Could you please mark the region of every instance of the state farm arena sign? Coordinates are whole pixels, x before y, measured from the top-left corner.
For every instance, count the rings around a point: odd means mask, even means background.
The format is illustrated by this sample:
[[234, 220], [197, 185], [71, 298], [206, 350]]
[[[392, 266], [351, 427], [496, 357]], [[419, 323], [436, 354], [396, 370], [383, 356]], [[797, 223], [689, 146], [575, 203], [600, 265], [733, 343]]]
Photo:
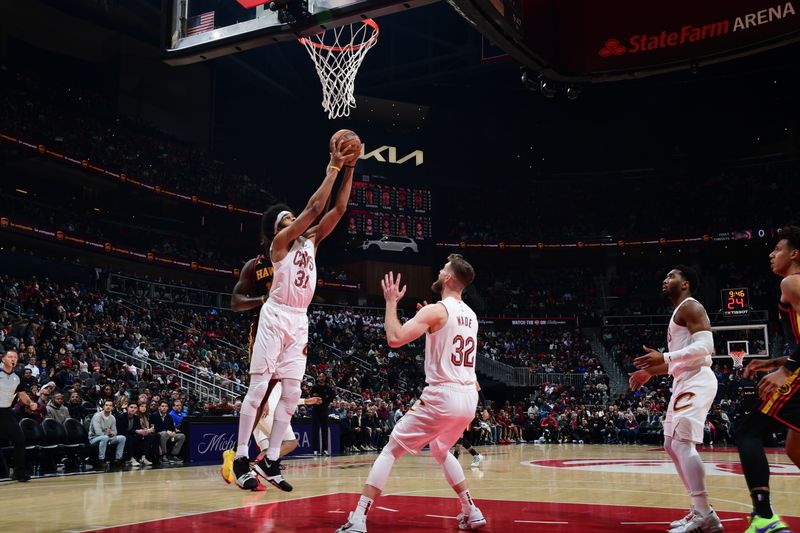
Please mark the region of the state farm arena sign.
[[[586, 471], [602, 473], [659, 474], [677, 474], [670, 459], [611, 458], [613, 459], [579, 459], [523, 461], [521, 464], [528, 467], [541, 468], [554, 468], [564, 470]], [[707, 475], [713, 475], [730, 476], [743, 474], [739, 461], [711, 460], [704, 458], [705, 471]], [[800, 476], [800, 470], [794, 464], [780, 463], [770, 463], [771, 476]]]
[[744, 55], [800, 39], [800, 0], [712, 0], [701, 2], [694, 0], [674, 0], [670, 2], [643, 2], [639, 0], [618, 0], [611, 3], [592, 0], [576, 0], [570, 3], [559, 0], [505, 0], [509, 7], [505, 13], [514, 15], [525, 45], [560, 75], [568, 77], [585, 76], [614, 79], [627, 70], [633, 77], [652, 70], [671, 70], [681, 65], [687, 69], [693, 62], [706, 63]]
[[615, 56], [655, 51], [669, 48], [678, 47], [710, 40], [723, 38], [731, 34], [753, 30], [765, 25], [779, 23], [788, 17], [796, 17], [796, 10], [792, 2], [783, 2], [770, 7], [731, 18], [726, 18], [705, 23], [688, 23], [669, 31], [665, 30], [648, 33], [636, 33], [621, 41], [614, 38], [607, 39], [602, 47], [598, 51], [598, 55], [602, 58], [609, 58]]

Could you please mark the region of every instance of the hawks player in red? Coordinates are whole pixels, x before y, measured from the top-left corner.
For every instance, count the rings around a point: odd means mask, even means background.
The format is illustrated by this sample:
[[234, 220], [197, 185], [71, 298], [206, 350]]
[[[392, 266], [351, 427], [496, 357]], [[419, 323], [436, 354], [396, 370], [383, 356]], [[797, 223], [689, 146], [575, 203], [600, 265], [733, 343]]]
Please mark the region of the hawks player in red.
[[770, 499], [769, 477], [770, 471], [763, 444], [765, 436], [784, 427], [789, 430], [786, 442], [786, 454], [800, 468], [800, 377], [800, 226], [786, 226], [780, 231], [779, 240], [769, 257], [772, 271], [782, 278], [780, 286], [779, 316], [789, 354], [780, 358], [752, 360], [745, 368], [744, 378], [756, 377], [759, 372], [771, 372], [759, 381], [758, 392], [761, 401], [739, 424], [736, 431], [736, 441], [744, 474], [751, 496], [753, 507], [748, 532], [789, 533], [789, 528], [772, 509]]

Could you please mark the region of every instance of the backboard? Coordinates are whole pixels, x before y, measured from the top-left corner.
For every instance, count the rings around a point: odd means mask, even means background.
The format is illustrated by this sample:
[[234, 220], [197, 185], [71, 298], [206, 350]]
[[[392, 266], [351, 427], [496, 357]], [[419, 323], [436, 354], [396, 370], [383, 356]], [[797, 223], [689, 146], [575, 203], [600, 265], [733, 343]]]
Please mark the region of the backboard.
[[369, 18], [374, 18], [432, 3], [438, 0], [188, 0], [163, 0], [162, 15], [162, 51], [165, 61], [174, 65], [194, 63], [270, 44], [315, 34], [330, 28]]
[[732, 353], [743, 354], [745, 358], [770, 358], [768, 328], [766, 324], [751, 324], [747, 325], [723, 326], [711, 326], [714, 338], [715, 351], [712, 357], [716, 359], [729, 359]]

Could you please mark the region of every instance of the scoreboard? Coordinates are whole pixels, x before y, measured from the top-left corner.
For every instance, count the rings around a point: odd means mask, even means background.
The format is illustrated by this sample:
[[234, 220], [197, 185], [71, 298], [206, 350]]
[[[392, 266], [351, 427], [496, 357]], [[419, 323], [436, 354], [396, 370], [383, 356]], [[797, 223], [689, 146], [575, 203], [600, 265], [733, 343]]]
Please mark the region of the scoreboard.
[[347, 230], [350, 235], [393, 235], [409, 237], [419, 240], [430, 239], [432, 234], [431, 223], [431, 191], [427, 189], [415, 188], [384, 183], [375, 183], [366, 180], [362, 181], [354, 181], [346, 215]]
[[722, 310], [723, 316], [728, 317], [748, 315], [750, 311], [748, 288], [731, 288], [721, 290]]

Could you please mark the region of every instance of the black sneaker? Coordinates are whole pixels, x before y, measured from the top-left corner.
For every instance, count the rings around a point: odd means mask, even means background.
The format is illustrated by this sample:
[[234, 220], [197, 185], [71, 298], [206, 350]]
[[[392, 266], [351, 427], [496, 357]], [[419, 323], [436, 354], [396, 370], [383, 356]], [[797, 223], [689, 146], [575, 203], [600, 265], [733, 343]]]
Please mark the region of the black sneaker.
[[255, 473], [250, 468], [249, 459], [243, 455], [235, 458], [233, 465], [233, 471], [237, 486], [245, 490], [253, 490], [259, 484]]
[[280, 459], [271, 462], [264, 456], [254, 464], [254, 468], [258, 474], [271, 484], [283, 491], [290, 492], [294, 489], [283, 477], [281, 473], [281, 468]]
[[460, 450], [457, 448], [455, 448], [452, 453], [455, 458], [458, 459], [459, 459], [460, 455]]

